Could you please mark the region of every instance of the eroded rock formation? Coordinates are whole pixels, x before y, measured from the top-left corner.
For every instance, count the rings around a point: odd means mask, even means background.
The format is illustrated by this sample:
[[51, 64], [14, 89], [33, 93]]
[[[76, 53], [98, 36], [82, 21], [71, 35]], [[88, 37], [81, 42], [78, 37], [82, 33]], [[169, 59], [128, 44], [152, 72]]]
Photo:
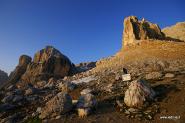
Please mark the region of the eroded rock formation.
[[165, 37], [165, 36], [161, 31], [161, 30], [157, 24], [154, 24], [145, 20], [146, 19], [142, 19], [140, 22], [136, 16], [130, 16], [124, 19], [124, 23], [123, 40], [122, 38], [123, 46], [134, 43], [138, 40], [153, 39], [164, 39]]
[[47, 47], [37, 52], [34, 57], [32, 62], [28, 65], [27, 69], [23, 76], [22, 75], [21, 80], [29, 82], [33, 82], [43, 80], [47, 80], [51, 77], [63, 77], [72, 73], [73, 69], [73, 65], [69, 59], [59, 51], [53, 47], [51, 46], [47, 46]]
[[28, 64], [31, 63], [32, 58], [31, 57], [26, 55], [21, 55], [23, 56], [20, 56], [19, 60], [19, 64], [18, 64], [13, 72], [12, 71], [9, 77], [9, 81], [11, 82], [15, 82], [19, 81], [22, 76], [26, 71]]

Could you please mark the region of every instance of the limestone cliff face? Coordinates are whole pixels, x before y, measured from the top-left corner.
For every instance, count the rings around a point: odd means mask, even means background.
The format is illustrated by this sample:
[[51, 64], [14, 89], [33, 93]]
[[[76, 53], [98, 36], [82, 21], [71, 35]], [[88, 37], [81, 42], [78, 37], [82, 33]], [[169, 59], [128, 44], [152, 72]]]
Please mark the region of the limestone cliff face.
[[140, 21], [138, 20], [136, 16], [130, 16], [124, 19], [124, 27], [123, 36], [122, 43], [123, 41], [123, 46], [130, 44], [132, 44], [136, 42], [136, 40], [140, 40], [153, 39], [164, 39], [165, 37], [165, 36], [161, 31], [161, 30], [157, 24], [153, 24], [143, 19]]

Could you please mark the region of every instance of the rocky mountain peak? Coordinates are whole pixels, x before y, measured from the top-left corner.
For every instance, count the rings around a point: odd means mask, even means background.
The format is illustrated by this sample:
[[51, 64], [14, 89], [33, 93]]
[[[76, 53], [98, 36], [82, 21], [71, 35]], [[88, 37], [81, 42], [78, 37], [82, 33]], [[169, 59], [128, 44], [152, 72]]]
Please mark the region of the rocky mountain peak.
[[29, 56], [25, 55], [21, 55], [19, 59], [19, 66], [26, 66], [31, 62], [32, 58]]
[[46, 46], [45, 48], [40, 50], [34, 55], [33, 62], [31, 62], [28, 66], [26, 71], [22, 77], [21, 79], [24, 81], [31, 82], [37, 81], [40, 80], [47, 80], [51, 77], [63, 77], [72, 73], [73, 67], [72, 63], [67, 56], [63, 55], [60, 51], [56, 49], [52, 46]]
[[124, 19], [124, 27], [123, 36], [122, 43], [123, 41], [123, 46], [130, 44], [133, 44], [137, 40], [154, 39], [164, 39], [165, 37], [165, 36], [161, 31], [160, 27], [156, 24], [154, 24], [144, 19], [144, 17], [140, 22], [136, 16], [130, 16]]
[[74, 72], [75, 71], [75, 67], [72, 63], [67, 56], [63, 55], [60, 51], [56, 49], [52, 46], [46, 46], [46, 47], [42, 49], [35, 53], [33, 60], [32, 62], [32, 58], [26, 55], [21, 55], [19, 59], [19, 63], [15, 69], [10, 75], [9, 80], [10, 81], [8, 82], [15, 83], [19, 81], [23, 83], [24, 86], [27, 83], [33, 83], [42, 80], [47, 80], [51, 77], [58, 77], [60, 78], [70, 74]]
[[37, 52], [34, 57], [33, 62], [36, 63], [40, 63], [41, 61], [41, 63], [48, 60], [50, 57], [62, 57], [63, 55], [59, 52], [61, 51], [59, 51], [52, 46], [46, 46], [45, 48]]

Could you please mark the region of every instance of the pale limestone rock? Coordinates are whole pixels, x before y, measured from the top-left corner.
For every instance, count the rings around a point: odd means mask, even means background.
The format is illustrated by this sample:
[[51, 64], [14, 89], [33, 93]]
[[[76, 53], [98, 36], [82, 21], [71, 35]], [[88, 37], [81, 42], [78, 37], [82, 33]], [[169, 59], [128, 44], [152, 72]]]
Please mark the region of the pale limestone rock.
[[131, 82], [129, 87], [126, 91], [125, 93], [124, 102], [127, 106], [132, 107], [139, 108], [137, 107], [141, 107], [145, 104], [143, 103], [149, 99], [152, 100], [154, 98], [155, 94], [155, 92], [153, 90], [145, 81], [141, 80], [135, 80]]

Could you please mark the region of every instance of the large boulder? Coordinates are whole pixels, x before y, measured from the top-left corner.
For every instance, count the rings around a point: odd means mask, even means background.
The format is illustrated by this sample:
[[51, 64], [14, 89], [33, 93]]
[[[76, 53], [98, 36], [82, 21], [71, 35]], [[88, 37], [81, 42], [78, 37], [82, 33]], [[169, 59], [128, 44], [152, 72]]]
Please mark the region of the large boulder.
[[31, 63], [32, 58], [31, 57], [26, 55], [21, 55], [23, 56], [20, 56], [19, 60], [19, 64], [18, 64], [13, 72], [12, 71], [9, 77], [9, 81], [14, 83], [18, 81], [19, 81], [22, 76], [26, 71], [28, 64]]
[[74, 68], [74, 66], [68, 58], [59, 51], [53, 47], [51, 46], [46, 46], [45, 48], [37, 52], [34, 57], [32, 62], [28, 65], [27, 69], [23, 76], [21, 78], [23, 81], [32, 82], [43, 80], [47, 80], [52, 77], [63, 77], [67, 75], [68, 75], [73, 72]]
[[59, 93], [49, 101], [47, 102], [45, 107], [43, 109], [42, 107], [41, 113], [39, 117], [42, 119], [46, 118], [47, 117], [53, 117], [57, 115], [64, 114], [70, 111], [71, 111], [72, 107], [72, 98], [67, 93], [63, 93], [61, 92]]
[[123, 41], [123, 46], [130, 44], [132, 44], [136, 42], [136, 40], [140, 40], [153, 39], [164, 39], [165, 37], [165, 36], [161, 31], [161, 30], [157, 24], [154, 24], [145, 20], [146, 19], [142, 19], [140, 22], [136, 16], [130, 16], [124, 19], [124, 27], [123, 36], [122, 43]]
[[142, 80], [138, 79], [140, 80], [135, 80], [131, 82], [128, 88], [125, 93], [124, 102], [128, 107], [132, 107], [137, 108], [142, 107], [146, 101], [151, 100], [153, 100], [155, 96], [155, 92], [154, 91], [146, 81]]

